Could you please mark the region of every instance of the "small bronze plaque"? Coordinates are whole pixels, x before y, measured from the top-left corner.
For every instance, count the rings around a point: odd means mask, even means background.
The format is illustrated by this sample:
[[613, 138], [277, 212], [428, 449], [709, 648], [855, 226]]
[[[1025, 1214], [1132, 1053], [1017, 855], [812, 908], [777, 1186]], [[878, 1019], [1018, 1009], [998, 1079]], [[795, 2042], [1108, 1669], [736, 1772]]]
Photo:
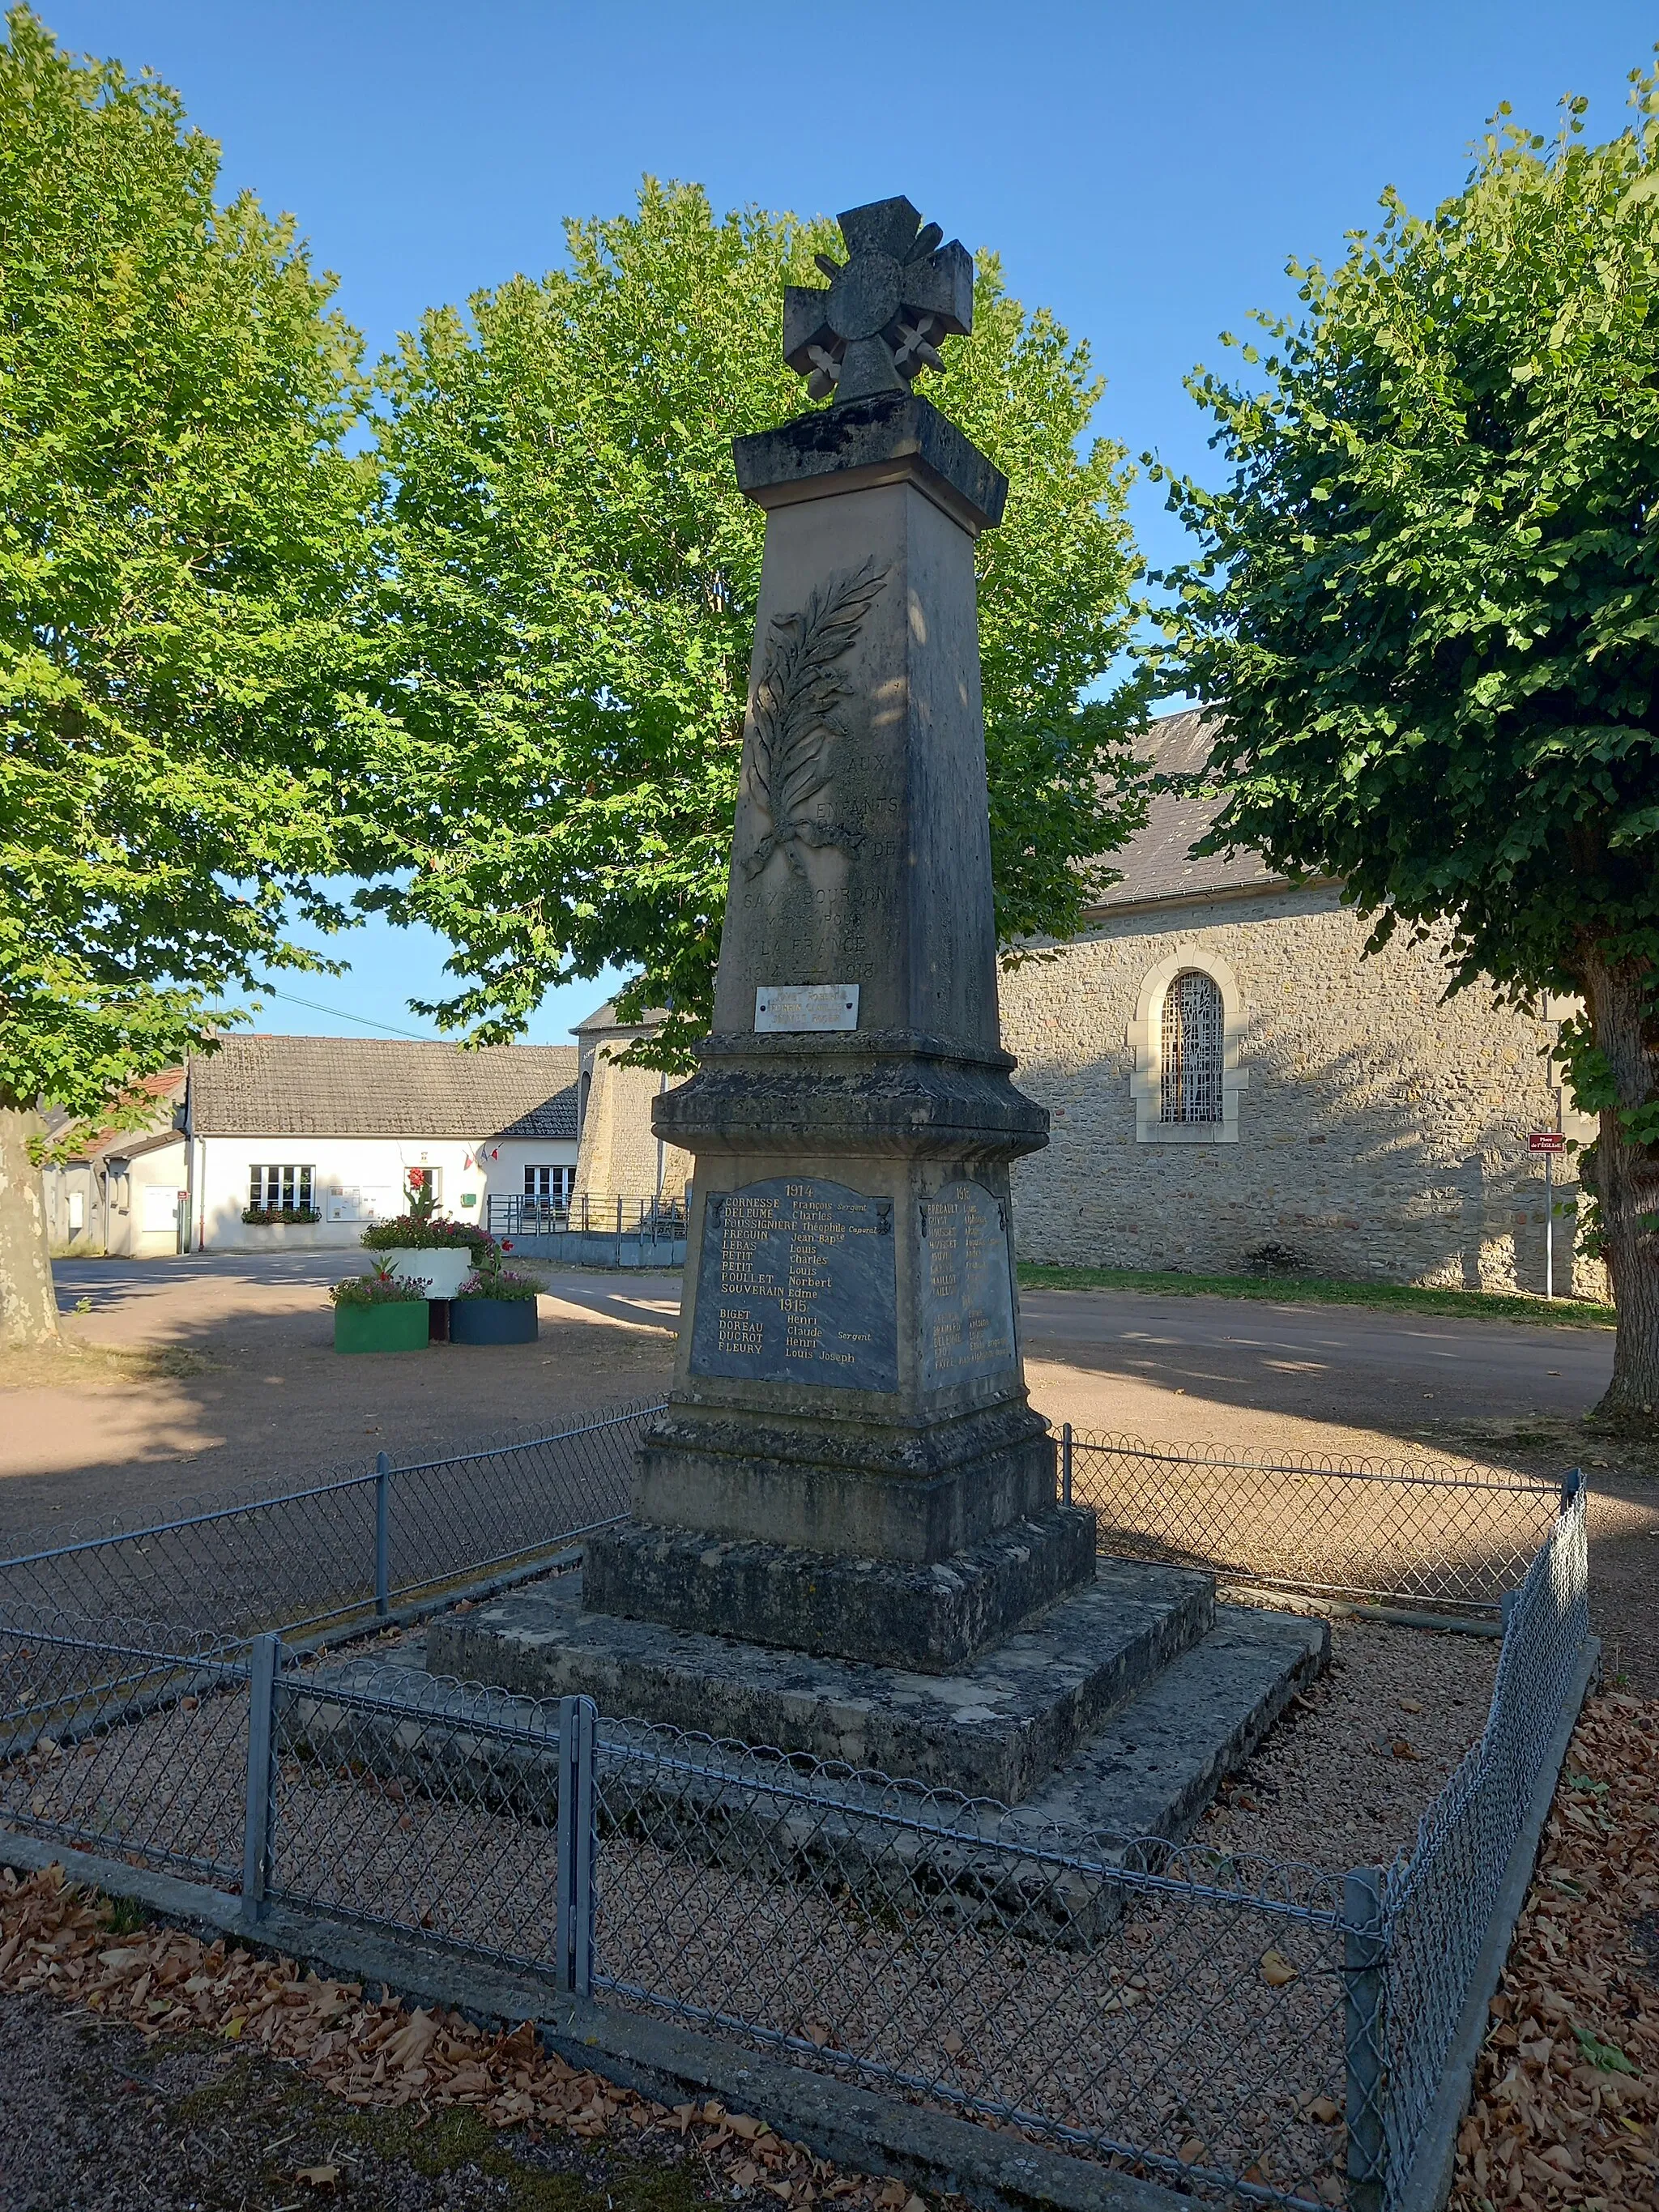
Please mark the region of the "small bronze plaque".
[[779, 1178], [748, 1184], [732, 1193], [709, 1194], [704, 1211], [690, 1368], [699, 1374], [890, 1392], [897, 1388], [896, 1300], [892, 1203], [823, 1180]]

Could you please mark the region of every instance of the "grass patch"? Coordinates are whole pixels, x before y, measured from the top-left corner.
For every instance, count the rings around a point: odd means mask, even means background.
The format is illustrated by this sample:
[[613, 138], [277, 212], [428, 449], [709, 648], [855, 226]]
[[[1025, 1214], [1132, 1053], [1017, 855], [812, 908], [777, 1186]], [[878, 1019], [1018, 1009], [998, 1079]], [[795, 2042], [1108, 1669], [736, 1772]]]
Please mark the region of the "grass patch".
[[203, 1355], [178, 1346], [117, 1347], [78, 1343], [66, 1334], [56, 1346], [8, 1348], [0, 1352], [0, 1390], [101, 1386], [189, 1378], [206, 1371], [214, 1364]]
[[[424, 2111], [418, 2104], [345, 2108], [322, 2086], [291, 2072], [287, 2064], [250, 2055], [178, 2100], [177, 2113], [199, 2136], [216, 2129], [242, 2148], [238, 2181], [257, 2163], [263, 2190], [276, 2203], [294, 2202], [296, 2166], [338, 2161], [347, 2202], [404, 2203], [410, 2179], [436, 2182], [448, 2202], [447, 2182], [470, 2206], [485, 2194], [507, 2212], [694, 2212], [709, 2199], [699, 2163], [676, 2144], [674, 2155], [662, 2156], [657, 2142], [586, 2142], [561, 2130], [528, 2136], [521, 2130], [495, 2132], [472, 2110], [454, 2106]], [[465, 2186], [469, 2172], [485, 2178], [485, 2190]], [[204, 2052], [215, 2047], [210, 2038], [185, 2044]], [[322, 2203], [336, 2197], [331, 2185], [317, 2197]], [[422, 2190], [419, 2202], [436, 2202]]]
[[1431, 1316], [1611, 1329], [1617, 1325], [1614, 1308], [1595, 1302], [1559, 1298], [1549, 1302], [1528, 1295], [1444, 1290], [1348, 1281], [1310, 1276], [1201, 1275], [1169, 1271], [1056, 1267], [1021, 1264], [1018, 1270], [1020, 1284], [1026, 1288], [1125, 1290], [1150, 1294], [1187, 1296], [1207, 1295], [1273, 1303], [1328, 1304]]

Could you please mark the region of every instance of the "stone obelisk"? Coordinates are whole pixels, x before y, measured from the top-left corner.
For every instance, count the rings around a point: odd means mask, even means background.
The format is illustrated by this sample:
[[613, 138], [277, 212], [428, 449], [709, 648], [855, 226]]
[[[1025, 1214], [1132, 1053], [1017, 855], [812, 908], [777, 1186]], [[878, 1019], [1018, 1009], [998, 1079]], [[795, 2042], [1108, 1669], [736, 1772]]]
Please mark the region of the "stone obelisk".
[[632, 1519], [589, 1542], [583, 1602], [592, 1611], [804, 1650], [944, 1673], [1094, 1577], [1093, 1515], [1056, 1504], [1054, 1446], [1024, 1389], [1012, 1260], [1009, 1163], [1047, 1143], [1047, 1115], [1015, 1090], [1000, 1036], [975, 574], [975, 541], [1001, 519], [1007, 483], [990, 461], [910, 384], [972, 320], [972, 260], [900, 198], [843, 214], [846, 264], [819, 258], [830, 286], [786, 293], [785, 356], [829, 405], [734, 445], [738, 484], [768, 520], [714, 1019], [694, 1077], [656, 1102], [655, 1132], [696, 1157], [675, 1382], [638, 1461]]

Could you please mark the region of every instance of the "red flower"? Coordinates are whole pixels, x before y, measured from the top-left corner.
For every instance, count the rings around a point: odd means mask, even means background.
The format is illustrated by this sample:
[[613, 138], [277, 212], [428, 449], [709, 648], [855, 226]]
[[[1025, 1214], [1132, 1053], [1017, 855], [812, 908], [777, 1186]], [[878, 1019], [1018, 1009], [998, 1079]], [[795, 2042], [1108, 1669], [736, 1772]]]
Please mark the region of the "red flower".
[[504, 1239], [500, 1242], [500, 1249], [503, 1251], [510, 1251], [514, 1247], [511, 1240]]

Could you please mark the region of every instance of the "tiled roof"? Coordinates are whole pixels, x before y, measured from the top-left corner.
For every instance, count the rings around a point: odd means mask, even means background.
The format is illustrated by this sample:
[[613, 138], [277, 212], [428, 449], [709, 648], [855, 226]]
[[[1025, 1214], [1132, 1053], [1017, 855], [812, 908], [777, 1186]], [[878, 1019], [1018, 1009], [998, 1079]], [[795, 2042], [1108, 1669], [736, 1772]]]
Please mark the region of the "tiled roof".
[[[1124, 848], [1107, 857], [1122, 878], [1093, 901], [1093, 910], [1284, 882], [1255, 852], [1241, 852], [1230, 860], [1217, 855], [1192, 860], [1188, 848], [1212, 824], [1224, 803], [1219, 798], [1199, 799], [1164, 794], [1152, 799], [1146, 826]], [[1156, 718], [1142, 750], [1158, 770], [1174, 775], [1200, 772], [1207, 760], [1212, 718], [1200, 708]]]
[[[141, 1078], [132, 1086], [133, 1091], [155, 1102], [152, 1108], [137, 1129], [115, 1129], [96, 1116], [82, 1119], [72, 1135], [73, 1158], [93, 1161], [109, 1154], [131, 1154], [137, 1144], [152, 1131], [170, 1129], [185, 1091], [185, 1070], [175, 1066]], [[46, 1117], [48, 1130], [57, 1139], [73, 1118], [56, 1111]]]
[[577, 1049], [569, 1046], [507, 1046], [465, 1050], [446, 1042], [270, 1035], [229, 1035], [214, 1054], [191, 1059], [191, 1127], [201, 1135], [420, 1137], [471, 1139], [510, 1136], [575, 1139]]

